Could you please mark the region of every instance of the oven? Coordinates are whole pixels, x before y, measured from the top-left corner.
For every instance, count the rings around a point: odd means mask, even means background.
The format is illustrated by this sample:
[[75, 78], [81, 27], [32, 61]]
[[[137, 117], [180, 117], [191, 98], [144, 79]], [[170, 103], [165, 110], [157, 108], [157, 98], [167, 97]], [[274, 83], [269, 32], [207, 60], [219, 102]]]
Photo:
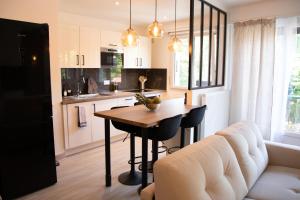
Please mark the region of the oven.
[[123, 67], [124, 65], [124, 53], [122, 49], [103, 48], [102, 48], [101, 49], [101, 67], [106, 68], [119, 67]]

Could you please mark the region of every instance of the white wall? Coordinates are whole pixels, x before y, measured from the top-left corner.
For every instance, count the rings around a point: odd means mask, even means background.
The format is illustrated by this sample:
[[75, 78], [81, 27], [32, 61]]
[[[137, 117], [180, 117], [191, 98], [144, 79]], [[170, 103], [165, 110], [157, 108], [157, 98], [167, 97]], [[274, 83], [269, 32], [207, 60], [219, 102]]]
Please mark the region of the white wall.
[[0, 0], [0, 17], [5, 18], [38, 23], [49, 23], [50, 45], [50, 56], [51, 74], [52, 92], [53, 114], [54, 135], [55, 141], [55, 146], [56, 154], [61, 154], [64, 150], [64, 144], [62, 132], [63, 132], [61, 105], [61, 85], [60, 70], [57, 65], [58, 61], [57, 47], [57, 43], [58, 35], [57, 37], [58, 9], [58, 0], [45, 1], [37, 0], [28, 0], [24, 1], [16, 0]]
[[[128, 29], [129, 24], [126, 23], [126, 24], [113, 21], [86, 16], [78, 15], [64, 12], [60, 11], [59, 14], [59, 23], [62, 23], [71, 24], [84, 26], [93, 27], [99, 28], [101, 30], [113, 31], [122, 32], [127, 29]], [[146, 33], [143, 26], [138, 26], [133, 28], [137, 31], [139, 35], [145, 35]]]
[[300, 15], [300, 1], [298, 0], [271, 0], [267, 1], [263, 1], [256, 3], [235, 7], [229, 9], [229, 22], [233, 22], [244, 21], [252, 19], [264, 18], [275, 17], [280, 17], [293, 16]]

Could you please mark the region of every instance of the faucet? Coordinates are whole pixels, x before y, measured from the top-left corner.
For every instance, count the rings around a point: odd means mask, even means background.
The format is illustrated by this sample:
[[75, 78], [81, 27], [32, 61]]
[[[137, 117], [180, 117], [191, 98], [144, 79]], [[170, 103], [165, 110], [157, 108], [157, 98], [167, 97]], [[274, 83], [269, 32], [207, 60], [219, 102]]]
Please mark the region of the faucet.
[[141, 84], [140, 83], [141, 88], [139, 88], [143, 91], [145, 88], [145, 82], [147, 81], [147, 77], [145, 76], [139, 76], [139, 80]]
[[77, 89], [76, 96], [79, 97], [81, 93], [81, 88], [80, 87], [81, 81], [84, 85], [85, 83], [85, 77], [84, 79], [83, 75], [77, 83]]

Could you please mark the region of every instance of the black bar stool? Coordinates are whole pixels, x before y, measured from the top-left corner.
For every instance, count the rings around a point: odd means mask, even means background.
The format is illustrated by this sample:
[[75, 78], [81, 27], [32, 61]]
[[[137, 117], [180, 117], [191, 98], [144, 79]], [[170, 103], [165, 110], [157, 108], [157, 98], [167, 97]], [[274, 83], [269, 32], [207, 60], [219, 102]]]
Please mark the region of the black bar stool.
[[182, 115], [178, 115], [173, 117], [165, 119], [161, 121], [160, 122], [158, 126], [151, 128], [148, 131], [149, 136], [148, 136], [151, 141], [152, 139], [152, 166], [158, 158], [158, 142], [160, 141], [164, 141], [170, 139], [175, 136], [180, 126], [182, 118]]
[[[129, 163], [131, 167], [130, 171], [120, 174], [118, 178], [119, 182], [125, 185], [138, 185], [142, 183], [142, 177], [141, 173], [136, 171], [135, 168], [135, 136], [140, 136], [141, 138], [141, 130], [140, 128], [135, 126], [129, 125], [111, 120], [112, 123], [115, 128], [123, 131], [128, 133], [130, 136], [130, 159], [128, 163]], [[119, 107], [113, 107], [110, 109], [116, 109], [125, 107], [129, 107], [127, 106], [121, 106]]]
[[198, 127], [201, 123], [204, 117], [205, 111], [207, 106], [205, 105], [200, 107], [192, 109], [182, 120], [180, 125], [181, 127], [181, 137], [180, 148], [183, 148], [185, 143], [185, 128], [194, 128], [194, 134], [193, 141], [194, 143], [198, 141]]

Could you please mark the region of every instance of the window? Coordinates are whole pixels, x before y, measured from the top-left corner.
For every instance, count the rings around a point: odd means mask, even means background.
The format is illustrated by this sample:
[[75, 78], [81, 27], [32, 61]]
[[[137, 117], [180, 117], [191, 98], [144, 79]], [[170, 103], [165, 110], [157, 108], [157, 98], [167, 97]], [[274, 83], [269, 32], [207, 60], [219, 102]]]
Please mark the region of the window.
[[300, 135], [300, 27], [298, 28], [297, 41], [297, 52], [296, 63], [293, 69], [292, 69], [290, 81], [288, 91], [287, 112], [286, 117], [286, 131], [292, 133], [299, 133]]
[[190, 18], [190, 36], [193, 39], [190, 44], [191, 48], [191, 59], [189, 63], [189, 72], [188, 89], [198, 89], [224, 86], [225, 68], [225, 60], [226, 38], [226, 32], [227, 14], [223, 11], [207, 2], [203, 0], [190, 1], [194, 4], [192, 4], [191, 15], [194, 16]]
[[174, 56], [174, 74], [173, 87], [180, 88], [187, 88], [188, 86], [188, 78], [189, 58], [189, 40], [188, 35], [184, 37], [182, 37], [180, 38], [182, 42], [183, 46], [183, 50], [180, 52], [176, 52]]

